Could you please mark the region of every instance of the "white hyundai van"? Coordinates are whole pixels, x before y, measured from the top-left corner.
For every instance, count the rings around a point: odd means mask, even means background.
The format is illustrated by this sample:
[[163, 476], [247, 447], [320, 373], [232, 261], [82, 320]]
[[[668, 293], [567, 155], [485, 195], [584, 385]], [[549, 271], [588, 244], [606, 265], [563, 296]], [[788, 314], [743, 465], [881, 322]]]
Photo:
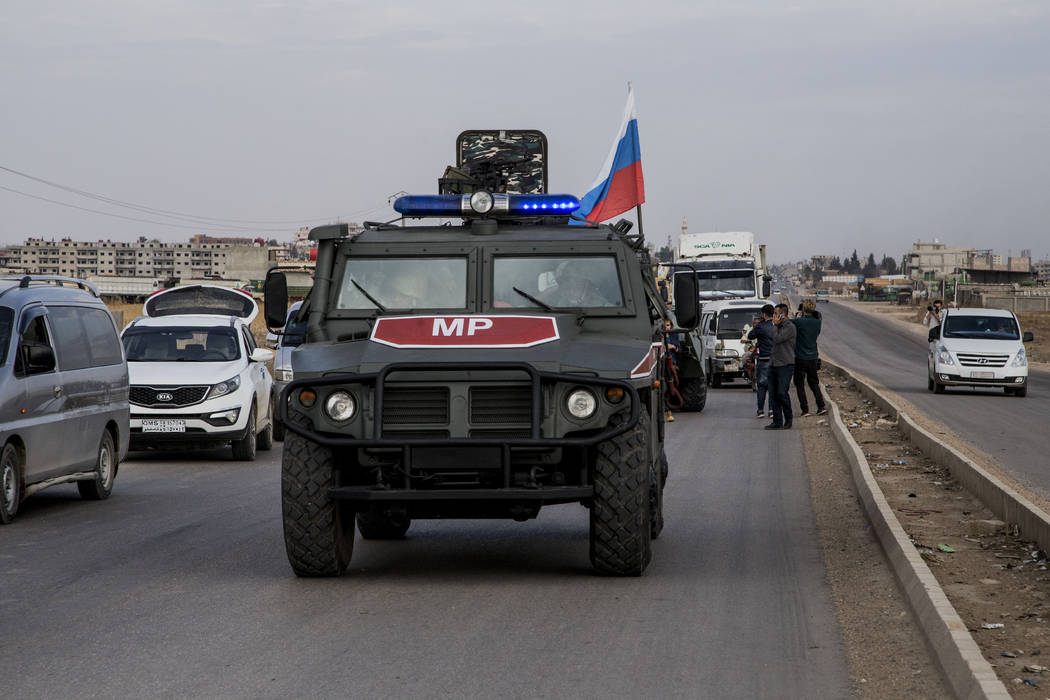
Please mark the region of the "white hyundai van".
[[165, 290], [152, 295], [144, 304], [144, 315], [127, 326], [122, 334], [130, 376], [131, 430], [131, 449], [158, 447], [216, 447], [230, 443], [235, 460], [254, 460], [257, 449], [268, 450], [272, 448], [274, 411], [273, 380], [265, 364], [274, 358], [273, 350], [258, 348], [248, 326], [259, 310], [254, 298], [243, 291], [210, 285], [192, 285]]
[[1012, 312], [1004, 310], [963, 308], [942, 310], [942, 324], [929, 331], [928, 390], [942, 394], [947, 386], [1002, 387], [1006, 394], [1022, 396], [1027, 395], [1028, 375], [1027, 355], [1023, 343], [1033, 340], [1032, 332], [1021, 333], [1018, 320]]

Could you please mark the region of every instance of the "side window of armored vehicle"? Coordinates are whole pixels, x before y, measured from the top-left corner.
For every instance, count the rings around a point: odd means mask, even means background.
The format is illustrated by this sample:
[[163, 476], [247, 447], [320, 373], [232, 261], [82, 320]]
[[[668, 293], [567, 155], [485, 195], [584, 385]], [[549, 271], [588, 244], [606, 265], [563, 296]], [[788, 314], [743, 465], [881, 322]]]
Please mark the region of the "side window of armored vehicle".
[[7, 361], [8, 349], [9, 348], [12, 334], [14, 315], [13, 309], [6, 307], [0, 307], [0, 366], [5, 365]]
[[121, 362], [122, 356], [116, 334], [108, 313], [103, 310], [80, 307], [54, 306], [48, 308], [48, 317], [54, 333], [56, 349], [60, 368], [64, 370], [73, 370], [117, 364]]
[[467, 305], [468, 279], [468, 262], [466, 257], [421, 258], [417, 257], [388, 257], [384, 258], [347, 258], [338, 294], [337, 309], [374, 312], [378, 305], [388, 310], [445, 309], [465, 310]]
[[493, 305], [497, 308], [537, 307], [529, 296], [556, 308], [620, 308], [624, 307], [622, 287], [615, 255], [561, 257], [539, 256], [517, 257], [503, 256], [494, 258], [493, 279]]

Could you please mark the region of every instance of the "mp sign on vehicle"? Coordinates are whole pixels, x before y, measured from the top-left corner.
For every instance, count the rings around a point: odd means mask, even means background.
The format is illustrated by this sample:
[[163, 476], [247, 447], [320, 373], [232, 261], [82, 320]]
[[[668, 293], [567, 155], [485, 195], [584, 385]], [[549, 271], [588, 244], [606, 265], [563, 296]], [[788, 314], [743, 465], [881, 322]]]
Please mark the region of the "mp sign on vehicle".
[[560, 338], [555, 318], [542, 316], [504, 315], [481, 316], [475, 315], [443, 315], [430, 316], [381, 317], [375, 324], [370, 337], [372, 341], [399, 348], [514, 348], [529, 347], [556, 340]]

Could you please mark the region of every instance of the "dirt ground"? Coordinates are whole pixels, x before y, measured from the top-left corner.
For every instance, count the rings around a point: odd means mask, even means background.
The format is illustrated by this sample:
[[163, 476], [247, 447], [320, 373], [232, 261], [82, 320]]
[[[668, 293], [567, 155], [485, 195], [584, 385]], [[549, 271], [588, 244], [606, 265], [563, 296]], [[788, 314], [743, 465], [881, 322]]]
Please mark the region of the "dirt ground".
[[[897, 426], [847, 383], [826, 373], [823, 381], [872, 468], [874, 474], [895, 513], [996, 672], [1014, 697], [1046, 697], [1050, 684], [1050, 575], [1046, 555], [1038, 547], [1009, 533], [993, 514], [956, 482], [949, 472], [936, 466], [905, 441]], [[1046, 660], [1040, 650], [1047, 649]]]

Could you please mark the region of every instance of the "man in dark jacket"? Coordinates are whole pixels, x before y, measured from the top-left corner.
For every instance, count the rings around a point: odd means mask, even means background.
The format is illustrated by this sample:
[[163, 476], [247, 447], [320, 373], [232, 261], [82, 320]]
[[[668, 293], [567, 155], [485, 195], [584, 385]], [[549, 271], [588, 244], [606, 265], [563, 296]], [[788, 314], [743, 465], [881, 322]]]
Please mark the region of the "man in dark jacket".
[[795, 354], [794, 382], [799, 402], [801, 417], [809, 416], [808, 403], [805, 388], [807, 383], [815, 398], [818, 416], [827, 413], [825, 402], [820, 389], [817, 368], [819, 356], [817, 342], [822, 322], [815, 310], [815, 300], [807, 299], [802, 302], [802, 316], [792, 320], [797, 332]]
[[772, 422], [764, 427], [768, 430], [791, 428], [793, 416], [789, 392], [795, 361], [796, 327], [788, 318], [789, 310], [786, 304], [779, 304], [774, 308], [773, 325], [773, 349], [771, 359], [771, 377], [772, 381], [771, 414]]
[[[755, 367], [757, 390], [757, 418], [761, 419], [765, 417], [765, 409], [770, 371], [770, 364], [773, 348], [773, 326], [772, 319], [774, 311], [773, 305], [767, 304], [761, 308], [762, 320], [754, 326], [748, 334], [746, 339], [757, 341], [757, 354]], [[772, 394], [770, 391], [769, 406], [769, 413], [772, 417]]]

